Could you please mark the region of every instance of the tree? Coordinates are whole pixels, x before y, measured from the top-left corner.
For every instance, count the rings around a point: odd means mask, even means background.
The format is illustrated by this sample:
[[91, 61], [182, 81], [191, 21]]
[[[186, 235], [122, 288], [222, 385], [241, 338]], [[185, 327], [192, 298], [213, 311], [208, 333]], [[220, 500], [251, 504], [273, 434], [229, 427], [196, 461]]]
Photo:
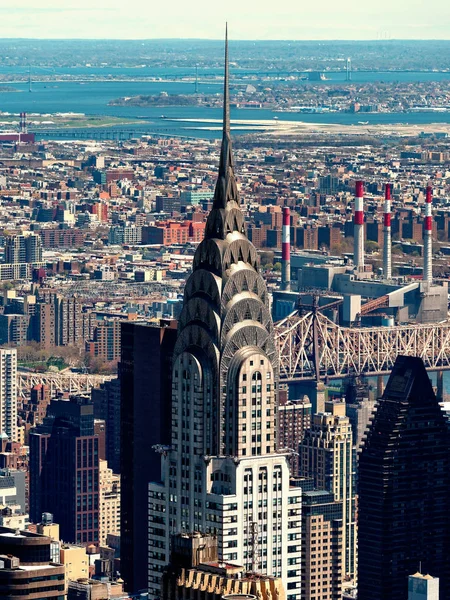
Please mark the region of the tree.
[[264, 251], [260, 251], [259, 256], [260, 254], [261, 265], [267, 268], [268, 263], [273, 264], [274, 256], [274, 251], [265, 250]]
[[277, 272], [280, 272], [282, 268], [281, 262], [276, 262], [273, 266], [273, 270]]
[[370, 240], [367, 240], [365, 243], [365, 251], [370, 253], [371, 252], [375, 252], [379, 250], [379, 244], [374, 241]]

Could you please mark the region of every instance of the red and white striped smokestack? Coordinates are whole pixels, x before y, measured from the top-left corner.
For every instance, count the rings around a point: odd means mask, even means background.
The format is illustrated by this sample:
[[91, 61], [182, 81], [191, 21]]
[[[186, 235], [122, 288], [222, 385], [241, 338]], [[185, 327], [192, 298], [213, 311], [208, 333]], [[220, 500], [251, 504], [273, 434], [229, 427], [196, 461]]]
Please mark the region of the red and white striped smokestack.
[[392, 275], [391, 248], [391, 184], [387, 183], [385, 186], [384, 220], [384, 237], [383, 260], [383, 273], [385, 279], [391, 279]]
[[357, 181], [356, 184], [355, 201], [354, 224], [354, 263], [357, 270], [362, 271], [364, 268], [364, 214], [363, 209], [364, 185], [364, 181]]
[[25, 112], [21, 112], [20, 115], [20, 132], [22, 133], [26, 133], [27, 131], [26, 118], [26, 114]]
[[286, 291], [290, 290], [291, 273], [290, 262], [290, 211], [289, 207], [283, 207], [282, 243], [282, 289]]
[[432, 283], [432, 190], [431, 186], [427, 186], [426, 191], [424, 226], [424, 257], [423, 280]]

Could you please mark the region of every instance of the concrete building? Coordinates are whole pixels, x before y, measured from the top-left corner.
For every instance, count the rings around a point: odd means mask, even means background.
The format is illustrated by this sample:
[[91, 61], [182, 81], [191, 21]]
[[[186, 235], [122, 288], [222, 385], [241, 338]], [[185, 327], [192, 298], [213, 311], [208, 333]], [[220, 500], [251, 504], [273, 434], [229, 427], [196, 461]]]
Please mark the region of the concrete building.
[[418, 572], [413, 575], [410, 575], [408, 579], [408, 600], [439, 600], [439, 578], [428, 575], [423, 575]]
[[23, 314], [0, 314], [0, 344], [13, 344], [16, 346], [25, 345], [29, 339], [29, 333], [30, 319], [29, 315]]
[[105, 319], [98, 321], [94, 328], [93, 338], [86, 342], [86, 351], [94, 357], [97, 357], [109, 362], [118, 360], [120, 358], [121, 346], [121, 321], [118, 319]]
[[142, 243], [142, 226], [126, 225], [115, 225], [110, 228], [108, 236], [108, 241], [110, 245], [120, 245], [124, 244], [135, 245]]
[[73, 344], [76, 345], [80, 344], [82, 340], [82, 302], [77, 296], [68, 297], [64, 297], [57, 295], [53, 295], [52, 299], [55, 309], [55, 341], [56, 345], [64, 346]]
[[99, 544], [105, 547], [108, 534], [120, 534], [120, 475], [114, 474], [111, 468], [109, 468], [106, 460], [99, 460]]
[[40, 235], [31, 234], [29, 235], [18, 235], [10, 236], [5, 239], [5, 258], [4, 262], [10, 264], [29, 263], [33, 264], [42, 262], [42, 245]]
[[55, 329], [56, 325], [55, 316], [55, 304], [52, 302], [37, 302], [36, 305], [35, 313], [32, 318], [32, 339], [39, 343], [41, 349], [49, 349], [56, 345], [56, 333]]
[[63, 542], [60, 548], [60, 562], [65, 566], [65, 589], [67, 594], [70, 581], [75, 581], [79, 579], [87, 579], [89, 576], [89, 558], [86, 553], [86, 549], [84, 546], [70, 545]]
[[247, 238], [234, 169], [230, 133], [228, 89], [228, 60], [226, 51], [223, 134], [218, 177], [212, 209], [208, 216], [204, 239], [196, 249], [192, 273], [186, 283], [173, 360], [172, 377], [172, 434], [170, 448], [161, 448], [162, 464], [161, 478], [149, 484], [149, 550], [154, 553], [149, 565], [148, 595], [152, 600], [160, 597], [162, 572], [170, 559], [170, 539], [173, 532], [206, 532], [217, 536], [219, 562], [242, 564], [244, 569], [281, 579], [287, 591], [287, 600], [297, 600], [301, 593], [301, 488], [291, 488], [287, 455], [277, 451], [276, 413], [278, 401], [278, 359], [266, 285], [260, 273], [256, 250]]
[[69, 583], [67, 595], [67, 600], [109, 600], [113, 598], [123, 598], [124, 600], [128, 599], [128, 595], [123, 592], [123, 582], [119, 581], [102, 581], [95, 579], [82, 579], [84, 580], [72, 581]]
[[214, 194], [213, 190], [206, 190], [197, 189], [193, 190], [189, 190], [181, 192], [180, 196], [181, 200], [181, 205], [188, 206], [194, 206], [199, 204], [203, 202], [212, 200]]
[[164, 572], [162, 580], [161, 600], [175, 600], [194, 595], [197, 600], [248, 599], [272, 600], [274, 598], [285, 600], [286, 594], [281, 579], [256, 573], [246, 572], [243, 567], [235, 564], [219, 562], [217, 552], [217, 540], [212, 536], [197, 534], [181, 534], [172, 538], [172, 549], [170, 565]]
[[7, 280], [30, 280], [34, 269], [36, 268], [43, 267], [45, 263], [33, 263], [0, 263], [0, 281]]
[[0, 469], [0, 507], [11, 507], [15, 513], [24, 514], [27, 512], [27, 500], [26, 496], [27, 476], [27, 472], [23, 469], [3, 468], [5, 469]]
[[292, 477], [297, 477], [299, 474], [299, 446], [303, 439], [306, 430], [310, 428], [311, 422], [312, 405], [307, 396], [300, 399], [293, 400], [289, 400], [289, 390], [280, 390], [279, 395], [278, 420], [278, 448], [288, 450], [291, 454], [289, 461]]
[[302, 600], [341, 600], [342, 588], [343, 554], [342, 550], [343, 538], [343, 503], [334, 500], [334, 494], [323, 490], [304, 491], [302, 498]]
[[49, 599], [64, 600], [65, 589], [64, 582], [64, 565], [51, 562], [51, 541], [48, 537], [26, 531], [20, 531], [0, 526], [0, 596], [8, 598], [30, 598], [30, 600], [45, 600]]
[[356, 456], [354, 451], [352, 430], [350, 421], [345, 414], [345, 402], [325, 402], [325, 413], [314, 414], [312, 421], [311, 428], [305, 432], [304, 438], [300, 446], [300, 476], [305, 477], [314, 477], [314, 487], [319, 490], [325, 490], [334, 494], [334, 500], [342, 502], [342, 517], [343, 521], [342, 544], [342, 555], [343, 577], [352, 578], [356, 576], [356, 560], [357, 556], [356, 545], [356, 510], [355, 467]]
[[0, 434], [5, 435], [12, 441], [17, 441], [17, 369], [17, 349], [0, 349]]

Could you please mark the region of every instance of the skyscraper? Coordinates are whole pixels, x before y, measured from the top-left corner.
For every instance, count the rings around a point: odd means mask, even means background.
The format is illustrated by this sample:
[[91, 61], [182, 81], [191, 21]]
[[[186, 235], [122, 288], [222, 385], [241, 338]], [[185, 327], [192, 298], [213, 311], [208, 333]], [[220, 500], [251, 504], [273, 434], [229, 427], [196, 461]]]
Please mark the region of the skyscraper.
[[[171, 380], [172, 356], [176, 338], [176, 321], [163, 321], [157, 326], [127, 322], [123, 322], [121, 336], [122, 342], [121, 359], [119, 367], [120, 387], [121, 453], [120, 458], [121, 488], [121, 573], [129, 593], [147, 589], [148, 571], [148, 483], [158, 478], [161, 470], [160, 457], [152, 447], [156, 445], [166, 445], [170, 444], [171, 394]], [[117, 399], [114, 394], [109, 400], [114, 403]]]
[[342, 510], [342, 502], [335, 501], [333, 493], [322, 490], [304, 491], [302, 502], [302, 600], [341, 600], [342, 594], [342, 535], [343, 531]]
[[149, 593], [151, 599], [159, 597], [161, 573], [169, 560], [170, 534], [199, 531], [217, 535], [219, 560], [238, 563], [247, 569], [282, 578], [287, 591], [287, 600], [294, 600], [300, 596], [301, 512], [301, 489], [290, 489], [287, 456], [276, 452], [276, 423], [278, 371], [278, 357], [265, 282], [259, 272], [257, 251], [247, 238], [235, 176], [231, 146], [228, 81], [228, 48], [226, 42], [223, 133], [218, 177], [211, 211], [207, 220], [205, 237], [197, 249], [193, 263], [193, 271], [186, 284], [172, 371], [172, 443], [162, 453], [162, 480], [149, 484]]
[[17, 376], [17, 349], [0, 349], [0, 434], [6, 435], [11, 441], [17, 441], [17, 384], [16, 380]]
[[303, 439], [305, 431], [310, 428], [311, 420], [312, 405], [307, 396], [297, 399], [289, 400], [289, 390], [279, 390], [279, 401], [277, 421], [278, 421], [278, 433], [277, 444], [279, 449], [288, 449], [291, 453], [289, 459], [292, 478], [299, 476], [299, 444]]
[[41, 236], [34, 234], [28, 235], [15, 235], [7, 237], [5, 241], [5, 263], [17, 264], [18, 263], [38, 263], [42, 261], [42, 249]]
[[116, 378], [102, 384], [97, 388], [92, 389], [91, 395], [94, 406], [94, 417], [97, 419], [103, 419], [106, 424], [106, 458], [108, 465], [116, 475], [121, 472], [121, 466], [120, 462], [121, 456], [121, 408], [120, 379]]
[[420, 358], [399, 356], [396, 362], [367, 434], [367, 438], [359, 459], [359, 531], [358, 600], [384, 600], [388, 598], [408, 598], [408, 576], [422, 567], [422, 571], [440, 579], [440, 600], [449, 599], [450, 564], [450, 442], [448, 424], [435, 396], [423, 362]]
[[56, 345], [64, 346], [73, 344], [76, 345], [81, 343], [82, 339], [82, 302], [77, 296], [67, 297], [63, 297], [54, 293], [52, 301], [55, 307], [55, 341]]
[[307, 430], [300, 446], [300, 475], [304, 477], [313, 477], [315, 489], [326, 490], [334, 494], [334, 501], [342, 501], [342, 508], [343, 529], [342, 536], [342, 568], [343, 576], [354, 578], [356, 569], [356, 522], [355, 460], [356, 458], [353, 443], [352, 429], [349, 419], [345, 414], [345, 402], [327, 402], [325, 408], [326, 412], [314, 415], [312, 421], [311, 428]]
[[61, 540], [83, 544], [98, 543], [99, 535], [99, 472], [98, 439], [94, 432], [93, 406], [88, 399], [81, 397], [73, 397], [69, 400], [53, 400], [50, 404], [44, 423], [30, 432], [30, 517], [35, 523], [40, 522], [43, 512], [50, 512], [60, 526]]

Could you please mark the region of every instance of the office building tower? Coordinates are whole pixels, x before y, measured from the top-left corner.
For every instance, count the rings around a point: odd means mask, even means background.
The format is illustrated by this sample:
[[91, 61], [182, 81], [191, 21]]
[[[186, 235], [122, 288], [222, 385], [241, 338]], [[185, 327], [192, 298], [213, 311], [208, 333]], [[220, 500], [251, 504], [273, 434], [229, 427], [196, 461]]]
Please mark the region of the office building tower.
[[113, 473], [120, 474], [121, 470], [120, 458], [121, 454], [121, 404], [120, 379], [118, 378], [101, 384], [98, 388], [93, 388], [91, 393], [92, 401], [94, 405], [94, 418], [101, 419], [106, 423], [106, 449], [105, 453], [108, 466], [112, 469]]
[[276, 451], [276, 423], [278, 371], [278, 352], [276, 347], [266, 285], [259, 271], [257, 251], [247, 238], [234, 171], [230, 134], [228, 87], [228, 60], [226, 51], [223, 135], [218, 176], [212, 208], [207, 220], [205, 237], [196, 250], [192, 273], [186, 283], [172, 370], [172, 437], [170, 447], [162, 449], [162, 478], [149, 485], [149, 551], [156, 551], [149, 563], [149, 596], [152, 600], [160, 595], [161, 574], [170, 557], [171, 534], [200, 531], [217, 536], [219, 561], [236, 563], [252, 571], [282, 579], [289, 600], [300, 598], [301, 512], [301, 489], [290, 489], [287, 455]]
[[23, 314], [0, 314], [0, 345], [13, 344], [16, 346], [26, 345], [29, 338], [29, 330], [30, 316]]
[[359, 460], [358, 511], [358, 600], [384, 600], [388, 598], [408, 598], [408, 576], [419, 568], [440, 580], [440, 600], [449, 598], [450, 550], [450, 455], [449, 450], [450, 442], [447, 418], [440, 408], [422, 360], [418, 358], [399, 356], [396, 362], [367, 434]]
[[148, 483], [160, 477], [160, 456], [153, 450], [154, 445], [170, 445], [171, 394], [171, 381], [172, 355], [177, 333], [176, 321], [162, 321], [158, 325], [142, 324], [127, 322], [122, 323], [121, 342], [121, 359], [119, 367], [121, 402], [120, 412], [122, 425], [121, 446], [121, 572], [128, 593], [136, 592], [147, 588], [148, 552]]
[[94, 432], [93, 406], [86, 397], [72, 397], [68, 400], [52, 400], [48, 409], [47, 416], [42, 424], [30, 432], [30, 517], [35, 523], [40, 521], [42, 513], [49, 512], [54, 515], [54, 519], [60, 526], [61, 539], [67, 542], [86, 545], [99, 542], [99, 470], [98, 439]]
[[115, 361], [120, 358], [121, 344], [121, 321], [117, 319], [105, 319], [98, 321], [94, 328], [92, 339], [86, 342], [85, 349], [92, 357], [97, 357], [107, 361]]
[[106, 422], [102, 419], [98, 419], [94, 418], [94, 433], [98, 439], [98, 452], [99, 460], [106, 460]]
[[17, 441], [18, 430], [17, 429], [17, 349], [0, 349], [0, 434], [8, 437], [10, 441]]
[[64, 600], [65, 589], [64, 580], [64, 565], [52, 562], [51, 551], [52, 540], [48, 537], [26, 531], [4, 527], [0, 527], [0, 597], [11, 599], [20, 598], [26, 600]]
[[346, 410], [346, 414], [350, 421], [352, 427], [353, 437], [353, 443], [357, 451], [361, 448], [365, 432], [370, 422], [370, 418], [374, 412], [376, 403], [374, 399], [370, 398], [369, 388], [368, 383], [355, 378], [347, 385], [345, 396]]
[[299, 474], [299, 446], [304, 436], [305, 431], [310, 428], [311, 422], [312, 405], [307, 396], [300, 399], [289, 399], [289, 390], [280, 390], [279, 395], [278, 418], [278, 449], [287, 449], [290, 453], [289, 463], [292, 477], [297, 477]]
[[5, 263], [13, 264], [26, 263], [37, 263], [42, 262], [42, 244], [40, 235], [30, 234], [32, 235], [18, 235], [8, 236], [5, 240]]
[[345, 402], [327, 402], [324, 407], [326, 412], [313, 415], [311, 428], [305, 432], [304, 439], [300, 446], [300, 476], [305, 477], [313, 477], [315, 489], [328, 491], [334, 494], [334, 500], [342, 502], [342, 517], [343, 521], [342, 544], [342, 569], [343, 577], [352, 578], [356, 575], [356, 507], [355, 470], [356, 454], [353, 445], [352, 427], [348, 418], [345, 414]]
[[35, 312], [31, 319], [31, 334], [34, 341], [38, 342], [41, 349], [47, 350], [54, 347], [56, 339], [55, 322], [55, 304], [52, 302], [43, 302], [41, 301], [36, 303]]
[[37, 263], [42, 262], [42, 243], [40, 235], [33, 234], [25, 237], [25, 246], [26, 262], [31, 263]]
[[343, 534], [342, 503], [335, 501], [333, 493], [322, 490], [315, 490], [311, 491], [304, 491], [302, 498], [302, 583], [301, 596], [302, 600], [341, 600], [342, 590], [342, 538]]
[[75, 345], [79, 345], [82, 341], [83, 324], [82, 309], [82, 302], [77, 296], [67, 297], [63, 297], [55, 294], [52, 299], [55, 309], [55, 342], [57, 346]]
[[112, 470], [108, 467], [108, 463], [104, 460], [99, 460], [99, 539], [100, 545], [105, 546], [108, 534], [120, 534], [120, 475], [114, 474]]
[[413, 575], [410, 575], [408, 579], [408, 600], [439, 600], [439, 578], [433, 577], [429, 575], [423, 575], [418, 572]]

